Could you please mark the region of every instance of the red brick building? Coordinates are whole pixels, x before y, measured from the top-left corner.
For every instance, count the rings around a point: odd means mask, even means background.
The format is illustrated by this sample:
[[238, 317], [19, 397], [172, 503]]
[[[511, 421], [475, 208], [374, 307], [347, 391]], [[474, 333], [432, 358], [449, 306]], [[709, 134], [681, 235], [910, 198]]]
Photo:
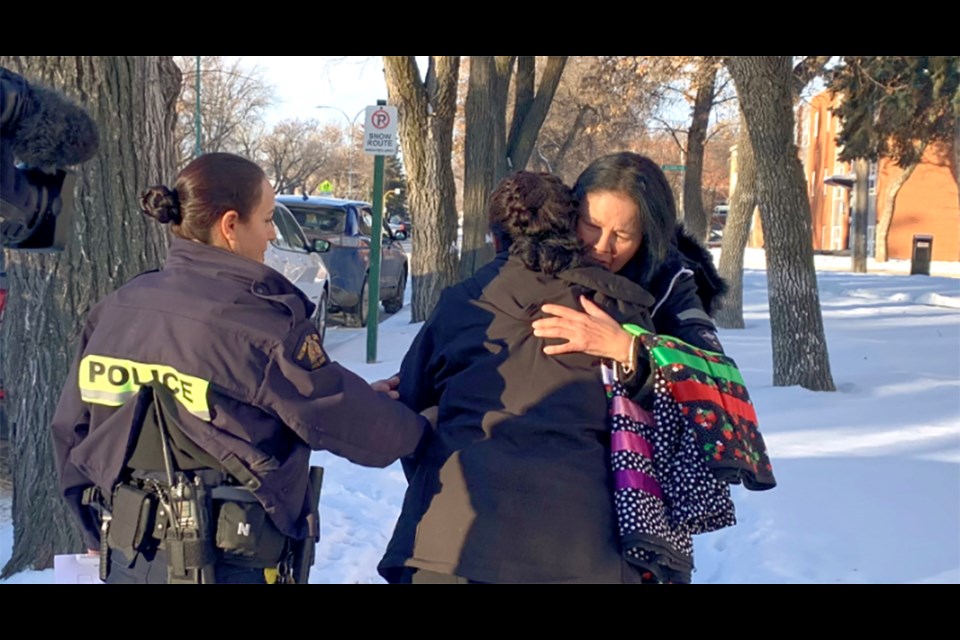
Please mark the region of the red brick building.
[[[840, 162], [837, 158], [839, 151], [835, 141], [840, 121], [830, 111], [835, 99], [825, 90], [798, 108], [796, 141], [807, 181], [807, 190], [811, 205], [813, 246], [817, 250], [843, 251], [850, 248], [850, 191], [842, 187], [825, 185], [824, 179], [833, 175], [848, 175], [852, 173], [850, 163]], [[899, 192], [888, 237], [888, 257], [892, 259], [910, 259], [914, 235], [921, 234], [934, 236], [932, 259], [936, 261], [960, 261], [960, 207], [958, 203], [958, 190], [947, 161], [950, 150], [941, 145], [927, 149], [921, 162]], [[901, 171], [891, 160], [882, 159], [870, 165], [868, 213], [868, 253], [873, 256], [876, 222], [888, 195], [889, 186]], [[762, 246], [762, 233], [759, 222], [759, 216], [756, 212], [749, 246]], [[735, 181], [736, 151], [731, 156], [731, 193]]]

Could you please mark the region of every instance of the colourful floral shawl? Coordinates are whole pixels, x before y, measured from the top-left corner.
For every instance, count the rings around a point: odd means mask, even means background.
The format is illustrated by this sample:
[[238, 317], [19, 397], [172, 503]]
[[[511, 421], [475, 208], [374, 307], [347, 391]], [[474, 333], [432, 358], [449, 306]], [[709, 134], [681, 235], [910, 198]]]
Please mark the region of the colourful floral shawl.
[[603, 367], [603, 380], [610, 400], [612, 468], [614, 473], [614, 492], [622, 549], [627, 560], [644, 569], [651, 582], [690, 583], [693, 566], [692, 536], [730, 526], [737, 522], [728, 484], [742, 482], [748, 490], [772, 489], [775, 483], [750, 400], [734, 361], [723, 354], [701, 350], [677, 339], [653, 334], [631, 326], [648, 354], [655, 381], [653, 414], [635, 404], [607, 366]]

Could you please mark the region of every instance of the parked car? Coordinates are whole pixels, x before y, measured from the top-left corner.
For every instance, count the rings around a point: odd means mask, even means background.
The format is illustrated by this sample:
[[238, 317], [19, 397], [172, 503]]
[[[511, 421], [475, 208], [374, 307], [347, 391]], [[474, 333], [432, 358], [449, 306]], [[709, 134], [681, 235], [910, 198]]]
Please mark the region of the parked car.
[[[330, 251], [323, 256], [330, 273], [330, 309], [343, 312], [347, 326], [358, 327], [366, 326], [368, 309], [372, 206], [368, 202], [313, 196], [279, 195], [276, 200], [290, 209], [309, 240], [321, 239], [330, 242]], [[401, 244], [387, 225], [383, 225], [381, 246], [380, 301], [387, 312], [394, 313], [402, 308], [409, 270], [407, 256]]]
[[710, 226], [710, 230], [708, 238], [708, 247], [719, 247], [722, 243], [723, 234], [729, 209], [729, 205], [724, 204], [716, 206], [711, 217]]
[[394, 216], [388, 223], [395, 238], [399, 240], [405, 240], [411, 237], [412, 229], [411, 222], [398, 216]]
[[284, 205], [277, 203], [274, 214], [274, 222], [278, 236], [271, 244], [266, 253], [264, 259], [266, 265], [281, 273], [304, 293], [316, 306], [313, 320], [322, 339], [325, 335], [329, 297], [330, 281], [329, 272], [320, 254], [326, 254], [330, 248], [330, 243], [322, 239], [309, 240], [292, 213]]
[[722, 246], [723, 234], [724, 229], [722, 227], [718, 228], [715, 227], [710, 230], [707, 243], [709, 248], [714, 248]]

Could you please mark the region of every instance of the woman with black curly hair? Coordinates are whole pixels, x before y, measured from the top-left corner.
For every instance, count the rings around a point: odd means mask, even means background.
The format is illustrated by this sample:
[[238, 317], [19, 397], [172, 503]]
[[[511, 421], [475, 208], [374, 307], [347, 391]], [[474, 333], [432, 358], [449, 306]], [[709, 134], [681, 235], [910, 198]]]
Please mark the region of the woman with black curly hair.
[[577, 238], [577, 207], [572, 192], [555, 176], [520, 171], [502, 180], [490, 197], [489, 218], [498, 254], [471, 278], [446, 290], [402, 362], [399, 399], [416, 412], [438, 405], [437, 429], [416, 460], [405, 463], [410, 482], [395, 531], [378, 569], [388, 582], [641, 582], [642, 571], [624, 561], [620, 549], [610, 483], [608, 409], [597, 358], [585, 354], [545, 355], [544, 345], [559, 342], [535, 338], [531, 326], [545, 302], [581, 310], [581, 295], [618, 321], [652, 328], [649, 313], [652, 297], [638, 285], [601, 267], [584, 264], [584, 246]]

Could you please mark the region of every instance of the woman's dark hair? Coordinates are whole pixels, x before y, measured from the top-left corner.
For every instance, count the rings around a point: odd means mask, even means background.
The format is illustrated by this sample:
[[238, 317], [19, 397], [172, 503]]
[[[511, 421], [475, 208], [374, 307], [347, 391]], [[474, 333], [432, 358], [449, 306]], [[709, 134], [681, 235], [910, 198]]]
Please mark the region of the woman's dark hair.
[[264, 173], [260, 167], [248, 159], [230, 153], [209, 153], [198, 157], [189, 163], [179, 174], [172, 190], [163, 185], [153, 186], [142, 192], [140, 201], [142, 212], [164, 224], [170, 223], [175, 234], [183, 238], [209, 243], [211, 239], [211, 229], [226, 211], [235, 210], [243, 221], [250, 216], [262, 196]]
[[677, 213], [672, 191], [665, 175], [657, 163], [646, 157], [632, 152], [620, 152], [600, 157], [592, 162], [579, 176], [573, 188], [574, 195], [580, 202], [584, 202], [588, 193], [605, 191], [621, 193], [631, 198], [638, 206], [640, 227], [642, 231], [642, 243], [637, 253], [620, 272], [643, 286], [648, 286], [655, 271], [665, 259], [674, 235], [677, 222]]
[[552, 274], [581, 265], [584, 247], [576, 236], [577, 206], [570, 190], [556, 175], [519, 171], [504, 178], [492, 192], [488, 205], [489, 224], [500, 251], [506, 250], [520, 258], [528, 269]]

